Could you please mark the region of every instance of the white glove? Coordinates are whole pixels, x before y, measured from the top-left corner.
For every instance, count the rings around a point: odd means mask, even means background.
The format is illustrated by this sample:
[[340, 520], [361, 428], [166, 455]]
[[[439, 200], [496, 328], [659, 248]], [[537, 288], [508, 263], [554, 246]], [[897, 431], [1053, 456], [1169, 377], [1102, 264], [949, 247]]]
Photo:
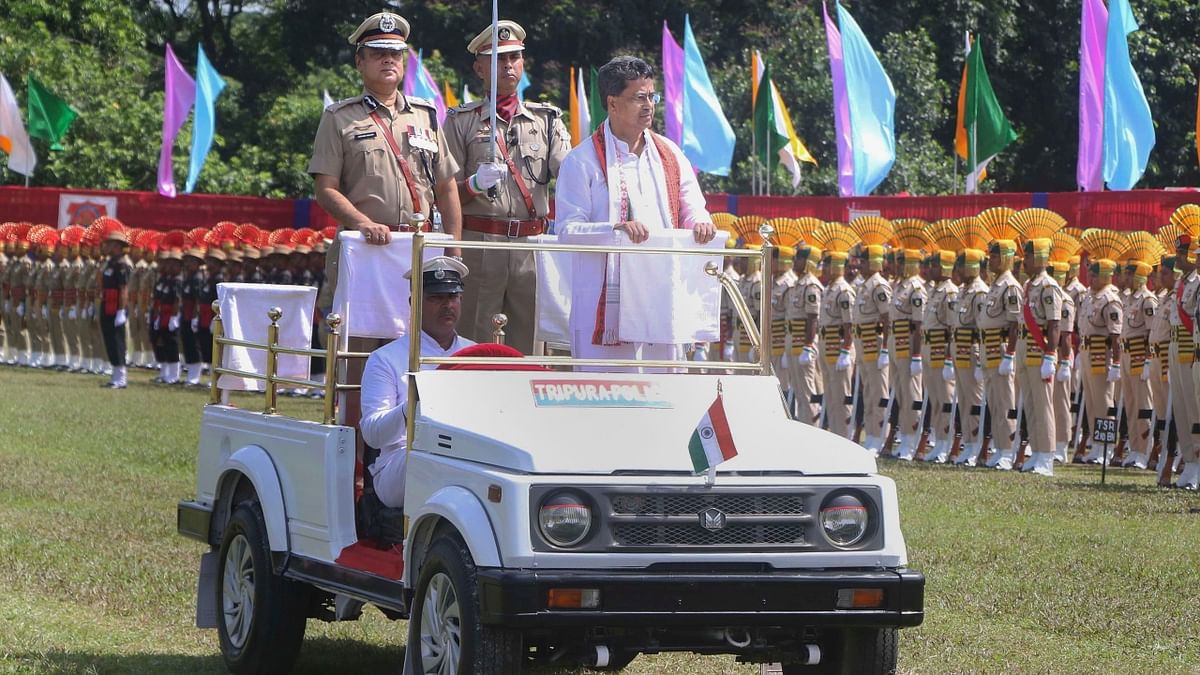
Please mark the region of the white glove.
[[811, 345], [805, 345], [798, 357], [797, 361], [799, 365], [807, 366], [813, 362], [815, 351]]
[[67, 316], [68, 320], [72, 320], [72, 321], [76, 320], [78, 316], [78, 312], [76, 307], [73, 306], [68, 309]]
[[179, 329], [181, 317], [178, 313], [174, 315], [169, 318], [168, 329], [170, 331], [175, 331]]
[[144, 316], [145, 316], [145, 322], [148, 326], [149, 325], [151, 321], [151, 312], [147, 311]]
[[1040, 375], [1043, 381], [1049, 381], [1055, 376], [1056, 368], [1055, 370], [1056, 360], [1053, 355], [1044, 355], [1042, 361], [1040, 371]]
[[190, 327], [193, 333], [198, 332], [199, 328], [199, 322], [198, 317], [194, 317], [190, 323]]
[[17, 312], [18, 317], [24, 318], [25, 314], [25, 303], [21, 302], [17, 307], [16, 314]]
[[1057, 373], [1057, 381], [1064, 382], [1070, 381], [1072, 372], [1069, 359], [1063, 359], [1059, 361], [1059, 365]]
[[43, 304], [41, 308], [41, 314], [43, 320], [49, 320], [49, 309], [48, 305]]
[[722, 349], [722, 360], [726, 362], [732, 362], [734, 359], [734, 347], [732, 343], [726, 343]]
[[694, 348], [693, 359], [695, 361], [708, 361], [708, 348], [706, 343], [696, 343]]
[[921, 357], [914, 357], [910, 359], [910, 374], [914, 377], [921, 375], [923, 371], [923, 363]]
[[1146, 382], [1151, 382], [1152, 361], [1148, 359], [1143, 364], [1142, 380]]
[[948, 360], [942, 368], [942, 376], [944, 380], [948, 381], [953, 380], [954, 376], [954, 367]]
[[497, 162], [495, 163], [484, 163], [479, 166], [477, 172], [471, 176], [470, 181], [471, 189], [475, 192], [483, 192], [497, 185], [508, 173], [507, 164]]
[[1121, 369], [1119, 364], [1110, 364], [1107, 374], [1107, 382], [1116, 382], [1120, 380], [1121, 376]]
[[119, 309], [116, 313], [114, 320], [114, 327], [121, 327], [125, 325], [127, 320], [127, 314], [125, 309]]
[[976, 366], [974, 369], [974, 376], [977, 381], [982, 382], [985, 376], [984, 371], [982, 367]]
[[1002, 357], [999, 366], [999, 375], [1006, 376], [1013, 374], [1013, 355], [1005, 353]]
[[1082, 364], [1081, 352], [1076, 352], [1074, 359], [1074, 369], [1077, 371], [1081, 370]]
[[842, 349], [839, 354], [837, 361], [835, 365], [836, 370], [840, 372], [849, 369], [850, 365], [850, 353], [847, 349]]
[[889, 353], [887, 349], [882, 349], [879, 355], [877, 365], [880, 370], [887, 368], [890, 363]]

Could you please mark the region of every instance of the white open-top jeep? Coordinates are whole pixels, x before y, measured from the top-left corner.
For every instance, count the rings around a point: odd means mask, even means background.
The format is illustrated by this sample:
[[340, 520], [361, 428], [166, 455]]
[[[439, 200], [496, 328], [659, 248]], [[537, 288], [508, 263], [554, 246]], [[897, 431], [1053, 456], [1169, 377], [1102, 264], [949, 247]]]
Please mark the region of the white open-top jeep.
[[[634, 362], [611, 362], [613, 372], [573, 372], [582, 362], [559, 355], [517, 359], [467, 358], [473, 369], [420, 370], [420, 364], [454, 361], [419, 357], [415, 339], [410, 357], [408, 459], [404, 508], [370, 516], [386, 534], [360, 535], [356, 472], [356, 429], [336, 423], [335, 394], [355, 387], [335, 384], [336, 362], [366, 356], [339, 350], [337, 317], [328, 317], [333, 332], [326, 351], [279, 347], [275, 328], [261, 346], [232, 340], [215, 327], [213, 398], [202, 414], [195, 497], [178, 505], [178, 531], [207, 545], [201, 557], [196, 624], [217, 629], [227, 667], [240, 674], [288, 670], [297, 655], [308, 619], [354, 620], [368, 603], [395, 619], [409, 619], [405, 673], [516, 673], [527, 660], [618, 671], [641, 653], [676, 651], [735, 655], [744, 662], [781, 663], [783, 672], [891, 672], [897, 660], [897, 629], [922, 622], [924, 577], [908, 568], [895, 487], [861, 446], [790, 418], [766, 355], [756, 363], [651, 362], [670, 372], [627, 372]], [[276, 353], [327, 356], [325, 419], [320, 423], [275, 414], [275, 388], [317, 384], [279, 377], [274, 371]], [[738, 455], [720, 465], [714, 477], [694, 474], [687, 442], [719, 390]], [[265, 409], [259, 412], [222, 405], [217, 374], [265, 379]], [[221, 347], [232, 344], [268, 350], [266, 373], [237, 372], [220, 364]], [[755, 344], [769, 319], [769, 302], [752, 318], [733, 281], [710, 266]], [[437, 245], [488, 248], [531, 246], [440, 240]], [[629, 249], [539, 245], [544, 249], [627, 253]], [[413, 263], [422, 261], [423, 236], [415, 234]], [[420, 303], [413, 300], [410, 326], [420, 326]], [[421, 274], [415, 274], [412, 296], [421, 295]], [[507, 370], [485, 369], [505, 361]]]

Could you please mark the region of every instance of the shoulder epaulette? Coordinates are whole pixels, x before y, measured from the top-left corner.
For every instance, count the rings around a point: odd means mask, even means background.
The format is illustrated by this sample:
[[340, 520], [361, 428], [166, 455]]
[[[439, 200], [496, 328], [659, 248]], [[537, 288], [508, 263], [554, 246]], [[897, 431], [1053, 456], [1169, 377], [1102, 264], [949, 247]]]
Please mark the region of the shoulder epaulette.
[[458, 106], [448, 109], [448, 114], [457, 114], [463, 112], [467, 112], [478, 109], [484, 103], [480, 100], [477, 100], [462, 104]]
[[356, 97], [352, 97], [340, 100], [330, 104], [323, 109], [327, 111], [335, 111], [355, 102], [362, 102], [362, 96], [358, 96]]
[[557, 115], [562, 115], [562, 109], [548, 102], [534, 101], [527, 101], [524, 103], [527, 108], [545, 110], [553, 113]]
[[435, 104], [431, 101], [422, 97], [410, 96], [405, 96], [410, 105], [416, 105], [436, 110]]

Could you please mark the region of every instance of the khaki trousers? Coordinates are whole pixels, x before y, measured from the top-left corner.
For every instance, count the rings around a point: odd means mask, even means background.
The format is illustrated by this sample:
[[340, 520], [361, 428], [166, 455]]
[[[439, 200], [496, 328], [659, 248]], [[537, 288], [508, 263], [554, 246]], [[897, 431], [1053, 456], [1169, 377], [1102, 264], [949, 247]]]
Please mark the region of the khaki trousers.
[[850, 354], [851, 367], [841, 371], [837, 370], [836, 365], [822, 361], [820, 371], [824, 393], [823, 402], [830, 431], [844, 438], [850, 439], [854, 430], [853, 413], [853, 380], [855, 352], [852, 345]]
[[[464, 282], [461, 325], [463, 335], [478, 342], [493, 342], [492, 316], [503, 312], [508, 318], [505, 343], [527, 354], [532, 354], [536, 321], [536, 267], [533, 251], [510, 251], [463, 249], [463, 262], [471, 272]], [[504, 235], [486, 234], [464, 229], [461, 237], [466, 241], [508, 242], [527, 243], [530, 237], [510, 238]]]
[[1195, 437], [1191, 432], [1198, 419], [1198, 408], [1200, 404], [1196, 398], [1197, 392], [1193, 378], [1194, 365], [1179, 363], [1179, 343], [1173, 339], [1169, 351], [1169, 380], [1172, 402], [1173, 415], [1178, 435], [1178, 445], [1181, 459], [1186, 463], [1196, 461], [1198, 457]]
[[955, 366], [955, 388], [958, 398], [958, 414], [961, 421], [962, 437], [963, 444], [982, 442], [981, 431], [983, 419], [982, 400], [985, 380], [976, 378], [974, 366], [964, 368]]
[[62, 316], [63, 308], [59, 307], [50, 309], [49, 329], [49, 351], [53, 352], [55, 365], [65, 364], [68, 357], [68, 348], [64, 325], [64, 320]]
[[49, 347], [47, 338], [48, 328], [48, 319], [43, 318], [41, 314], [41, 307], [31, 311], [34, 316], [30, 316], [30, 311], [27, 305], [27, 323], [30, 340], [31, 349], [34, 354], [42, 354], [44, 359]]
[[789, 354], [790, 367], [789, 371], [790, 385], [796, 400], [797, 420], [815, 426], [820, 425], [822, 406], [830, 404], [822, 398], [825, 388], [822, 378], [822, 362], [819, 354], [814, 354], [808, 365], [799, 363], [800, 353], [798, 349]]
[[1065, 381], [1059, 381], [1056, 376], [1052, 383], [1052, 401], [1055, 429], [1055, 441], [1059, 444], [1069, 443], [1074, 428], [1071, 410], [1071, 395], [1070, 378]]
[[[1010, 451], [1016, 432], [1016, 419], [1014, 379], [1013, 375], [1001, 375], [998, 368], [984, 369], [988, 411], [990, 410], [992, 447], [996, 450]], [[1014, 361], [1014, 371], [1019, 367]]]
[[[1094, 428], [1095, 420], [1099, 418], [1115, 418], [1115, 383], [1107, 382], [1107, 372], [1093, 373], [1090, 366], [1090, 351], [1084, 346], [1082, 353], [1082, 371], [1081, 375], [1084, 393], [1084, 401], [1089, 424]], [[1083, 438], [1090, 439], [1092, 435], [1092, 428], [1084, 429]]]
[[943, 376], [943, 365], [953, 362], [948, 358], [942, 365], [938, 365], [933, 362], [930, 346], [923, 346], [924, 361], [926, 366], [923, 381], [931, 415], [931, 435], [936, 439], [941, 440], [953, 438], [953, 422], [951, 415], [953, 408], [953, 397], [955, 389], [955, 383], [953, 378], [947, 379]]
[[[892, 365], [880, 369], [878, 361], [856, 363], [861, 373], [860, 397], [864, 407], [864, 435], [878, 438], [881, 444], [886, 431], [887, 414], [889, 402], [889, 371]], [[860, 339], [856, 337], [854, 341], [854, 354], [863, 354]]]
[[1026, 365], [1027, 347], [1024, 338], [1019, 343], [1014, 365], [1023, 395], [1024, 418], [1027, 431], [1030, 450], [1035, 453], [1049, 453], [1055, 451], [1056, 430], [1055, 417], [1051, 403], [1053, 377], [1050, 382], [1042, 380], [1040, 358], [1037, 365]]
[[897, 423], [897, 433], [904, 434], [920, 433], [921, 415], [923, 406], [922, 387], [924, 372], [914, 376], [911, 371], [911, 357], [898, 357], [894, 336], [889, 336], [892, 374], [892, 394], [896, 399], [895, 404], [898, 412]]
[[[1135, 374], [1130, 356], [1123, 351], [1121, 358], [1121, 386], [1127, 423], [1127, 433], [1126, 440], [1130, 451], [1140, 452], [1145, 449], [1150, 433], [1150, 420], [1152, 413], [1152, 400], [1151, 383], [1144, 380], [1144, 370]], [[1148, 363], [1142, 368], [1152, 370], [1152, 363]]]

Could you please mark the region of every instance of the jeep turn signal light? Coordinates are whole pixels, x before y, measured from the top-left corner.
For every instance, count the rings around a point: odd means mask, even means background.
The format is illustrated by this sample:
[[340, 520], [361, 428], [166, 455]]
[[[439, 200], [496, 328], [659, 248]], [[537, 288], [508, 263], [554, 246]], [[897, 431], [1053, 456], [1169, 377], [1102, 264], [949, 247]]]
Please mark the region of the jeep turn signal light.
[[837, 596], [837, 608], [842, 609], [865, 609], [882, 607], [884, 598], [883, 590], [876, 588], [862, 588], [858, 589], [839, 589]]
[[553, 588], [548, 591], [547, 607], [553, 609], [598, 609], [600, 602], [600, 591], [596, 589], [564, 588]]

